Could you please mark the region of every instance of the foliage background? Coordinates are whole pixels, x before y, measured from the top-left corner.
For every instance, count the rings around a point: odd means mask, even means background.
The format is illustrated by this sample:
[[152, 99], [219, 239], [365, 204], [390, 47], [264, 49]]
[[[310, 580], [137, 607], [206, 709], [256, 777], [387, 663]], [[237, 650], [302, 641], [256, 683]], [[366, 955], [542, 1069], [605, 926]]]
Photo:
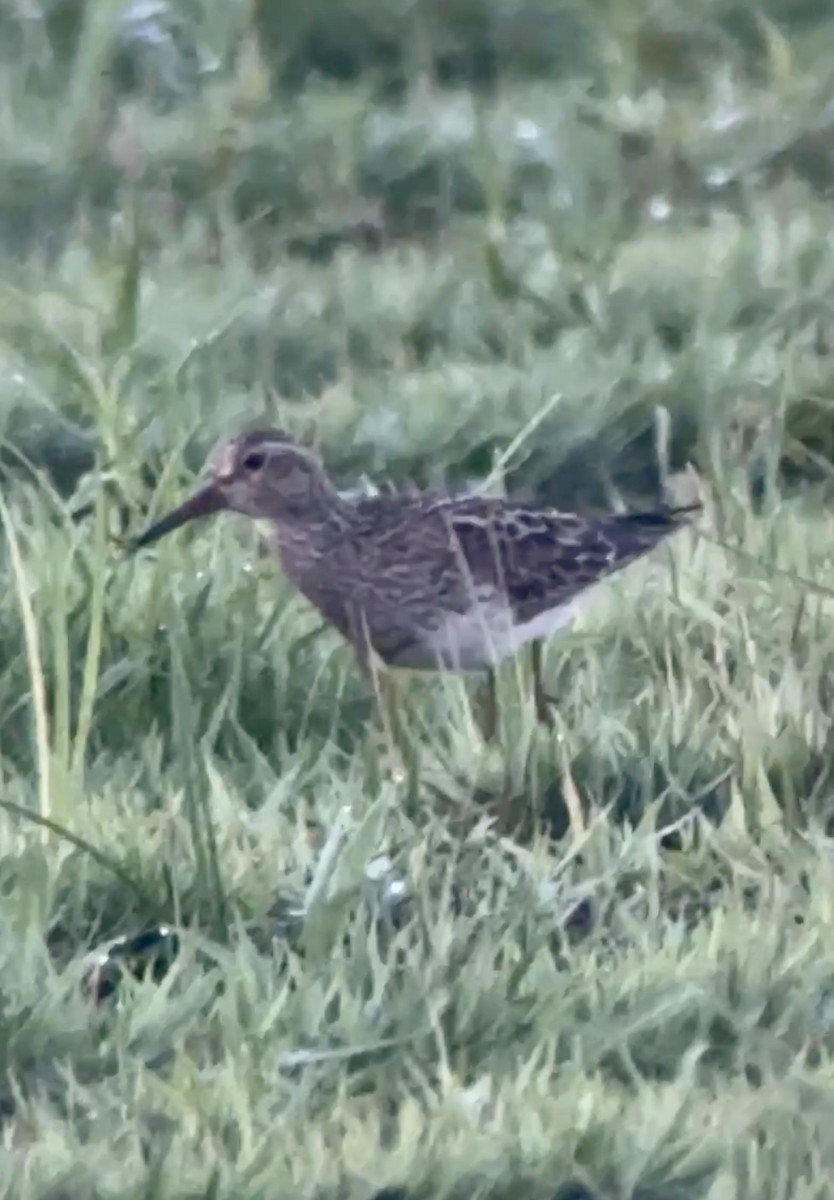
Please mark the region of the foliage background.
[[[832, 1193], [832, 520], [832, 105], [834, 18], [819, 0], [636, 2], [632, 0], [181, 0], [5, 0], [0, 7], [0, 465], [3, 469], [0, 636], [0, 1186], [8, 1197], [369, 1197], [821, 1197]], [[468, 684], [442, 678], [409, 685], [410, 757], [405, 782], [393, 777], [353, 660], [258, 553], [255, 532], [230, 520], [127, 560], [111, 541], [179, 497], [216, 437], [260, 417], [317, 442], [338, 482], [470, 486], [494, 474], [510, 494], [588, 511], [656, 501], [665, 472], [696, 462], [710, 489], [704, 524], [610, 586], [572, 636], [549, 648], [548, 681], [560, 698], [556, 731], [535, 729], [520, 667], [502, 681], [505, 721], [500, 748], [479, 742]], [[154, 976], [118, 978], [108, 1003], [92, 1002], [89, 953], [107, 939], [164, 923], [179, 929], [177, 960]]]

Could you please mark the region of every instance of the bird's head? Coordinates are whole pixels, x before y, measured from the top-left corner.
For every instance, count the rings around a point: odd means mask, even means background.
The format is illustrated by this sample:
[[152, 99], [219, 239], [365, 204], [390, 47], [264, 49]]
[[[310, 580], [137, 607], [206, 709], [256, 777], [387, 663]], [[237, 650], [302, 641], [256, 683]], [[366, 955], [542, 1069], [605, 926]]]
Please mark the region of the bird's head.
[[271, 429], [245, 433], [222, 442], [211, 455], [209, 466], [210, 481], [187, 500], [144, 531], [132, 544], [137, 549], [150, 544], [189, 521], [224, 511], [234, 511], [254, 518], [271, 519], [280, 522], [316, 515], [324, 504], [338, 502], [338, 496], [316, 455], [298, 444], [280, 430]]

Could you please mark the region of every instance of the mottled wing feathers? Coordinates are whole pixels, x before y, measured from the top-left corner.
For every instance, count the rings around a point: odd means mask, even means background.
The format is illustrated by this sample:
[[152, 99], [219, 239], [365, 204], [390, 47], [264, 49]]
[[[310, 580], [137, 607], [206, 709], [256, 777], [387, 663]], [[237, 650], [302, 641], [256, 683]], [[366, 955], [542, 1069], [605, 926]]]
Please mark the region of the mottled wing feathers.
[[662, 510], [648, 513], [620, 514], [594, 519], [548, 510], [531, 510], [520, 506], [498, 505], [489, 512], [461, 504], [447, 509], [450, 536], [476, 588], [493, 583], [507, 594], [517, 621], [525, 622], [544, 610], [565, 604], [590, 586], [642, 556], [682, 525], [685, 510]]
[[[489, 636], [503, 638], [508, 617], [521, 626], [568, 604], [587, 588], [641, 556], [684, 523], [682, 509], [590, 519], [547, 509], [534, 509], [489, 497], [420, 495], [364, 497], [354, 502], [349, 528], [333, 527], [317, 553], [326, 557], [327, 570], [309, 567], [308, 540], [304, 541], [307, 566], [295, 572], [300, 589], [352, 640], [366, 636], [384, 662], [415, 668], [437, 665], [438, 638], [459, 641], [460, 658], [474, 636], [460, 620], [477, 609], [473, 627], [494, 623]], [[297, 556], [285, 529], [281, 549], [287, 570]], [[465, 652], [476, 660], [480, 651], [472, 643]]]

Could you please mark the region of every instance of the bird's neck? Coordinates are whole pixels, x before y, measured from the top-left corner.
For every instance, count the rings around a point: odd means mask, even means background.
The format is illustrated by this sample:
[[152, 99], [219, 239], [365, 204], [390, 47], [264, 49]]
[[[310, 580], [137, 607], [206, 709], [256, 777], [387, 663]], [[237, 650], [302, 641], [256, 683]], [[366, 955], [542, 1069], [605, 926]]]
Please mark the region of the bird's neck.
[[286, 512], [265, 522], [265, 532], [270, 549], [277, 554], [287, 575], [301, 585], [310, 572], [327, 559], [328, 554], [348, 533], [351, 523], [351, 509], [349, 504], [337, 495], [335, 505], [332, 499], [320, 506], [306, 503], [303, 513]]
[[263, 510], [265, 516], [278, 525], [306, 527], [346, 522], [350, 520], [352, 507], [327, 480], [322, 480], [309, 490], [295, 496], [285, 494], [275, 498], [274, 503], [265, 504]]

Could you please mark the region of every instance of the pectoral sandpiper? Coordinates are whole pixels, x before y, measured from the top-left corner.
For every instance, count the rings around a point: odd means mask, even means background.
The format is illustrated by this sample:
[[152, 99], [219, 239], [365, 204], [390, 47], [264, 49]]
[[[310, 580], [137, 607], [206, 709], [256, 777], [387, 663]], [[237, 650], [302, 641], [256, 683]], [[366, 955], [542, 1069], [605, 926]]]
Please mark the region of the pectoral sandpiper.
[[133, 548], [142, 548], [193, 519], [229, 510], [269, 522], [269, 542], [290, 581], [354, 647], [360, 666], [368, 673], [380, 663], [383, 668], [486, 673], [489, 691], [484, 720], [484, 736], [493, 737], [497, 718], [495, 670], [499, 663], [531, 642], [535, 707], [540, 721], [551, 722], [550, 700], [542, 687], [541, 642], [571, 622], [590, 587], [638, 558], [683, 525], [698, 505], [593, 518], [482, 496], [411, 493], [347, 499], [336, 490], [316, 455], [277, 429], [246, 433], [223, 442], [213, 453], [209, 483], [137, 537]]

